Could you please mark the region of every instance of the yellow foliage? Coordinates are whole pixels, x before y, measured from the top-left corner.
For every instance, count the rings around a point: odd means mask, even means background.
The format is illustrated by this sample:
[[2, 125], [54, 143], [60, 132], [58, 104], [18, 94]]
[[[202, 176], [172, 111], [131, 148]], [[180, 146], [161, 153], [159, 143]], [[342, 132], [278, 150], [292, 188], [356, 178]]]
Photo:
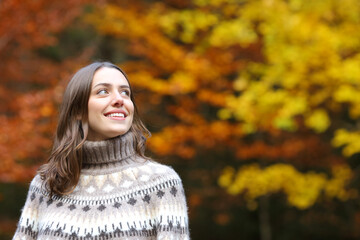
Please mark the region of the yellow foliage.
[[255, 42], [257, 39], [257, 35], [254, 31], [252, 26], [250, 26], [248, 22], [246, 22], [241, 19], [235, 19], [237, 20], [224, 21], [216, 25], [213, 30], [211, 35], [209, 37], [209, 41], [211, 45], [219, 47], [227, 47], [234, 44], [239, 44], [244, 47], [251, 43]]
[[217, 114], [218, 117], [222, 120], [226, 120], [230, 119], [232, 115], [231, 111], [230, 111], [227, 109], [221, 109]]
[[217, 7], [221, 5], [221, 4], [228, 3], [236, 3], [239, 1], [237, 0], [196, 0], [193, 2], [199, 6], [208, 6], [208, 5]]
[[326, 130], [329, 126], [330, 124], [330, 120], [328, 114], [327, 116], [327, 112], [322, 109], [318, 109], [313, 112], [308, 116], [307, 117], [305, 123], [307, 126], [313, 129], [317, 132], [322, 132]]
[[329, 198], [337, 198], [344, 201], [351, 197], [353, 197], [357, 194], [356, 190], [346, 189], [347, 184], [352, 176], [352, 171], [347, 165], [337, 165], [332, 168], [332, 177], [330, 178], [323, 173], [319, 173], [311, 172], [303, 173], [295, 169], [292, 165], [286, 164], [275, 164], [262, 169], [258, 164], [251, 164], [242, 167], [236, 171], [233, 167], [226, 167], [217, 181], [221, 187], [225, 188], [228, 193], [232, 195], [237, 195], [242, 194], [249, 205], [253, 207], [253, 203], [258, 197], [279, 192], [286, 194], [288, 203], [293, 206], [300, 209], [305, 209], [311, 207], [322, 196]]
[[343, 150], [343, 154], [348, 157], [356, 153], [360, 152], [360, 131], [354, 132], [350, 132], [344, 129], [340, 129], [335, 132], [334, 140], [333, 138], [332, 144], [336, 147], [344, 146]]
[[233, 86], [236, 91], [241, 91], [246, 89], [248, 84], [248, 80], [245, 78], [241, 77], [237, 79], [234, 82]]
[[[235, 120], [241, 125], [242, 133], [251, 134], [257, 131], [269, 132], [274, 128], [294, 132], [304, 126], [318, 133], [328, 130], [330, 125], [336, 128], [331, 117], [340, 118], [341, 105], [346, 102], [348, 113], [352, 119], [360, 118], [360, 40], [360, 6], [357, 0], [298, 1], [266, 0], [240, 1], [236, 0], [196, 0], [190, 8], [182, 9], [171, 8], [164, 3], [158, 2], [148, 9], [128, 11], [112, 4], [87, 15], [86, 19], [95, 25], [99, 32], [132, 41], [132, 49], [137, 56], [142, 56], [161, 68], [167, 79], [162, 79], [150, 70], [138, 70], [130, 74], [136, 86], [142, 86], [158, 94], [169, 95], [196, 93], [197, 100], [220, 108], [216, 116], [222, 120]], [[348, 156], [360, 151], [357, 143], [344, 141], [344, 155]]]
[[186, 43], [189, 43], [195, 40], [197, 31], [203, 31], [214, 25], [219, 21], [217, 15], [200, 11], [195, 10], [193, 11], [189, 11], [185, 10], [180, 12], [171, 12], [165, 15], [163, 15], [158, 18], [160, 25], [163, 29], [165, 33], [166, 33], [172, 37], [176, 37], [177, 31], [178, 26], [182, 26], [183, 30], [179, 36], [182, 41]]
[[360, 103], [359, 94], [360, 94], [359, 90], [354, 87], [355, 86], [347, 85], [341, 85], [334, 93], [334, 99], [339, 102], [349, 102]]
[[173, 74], [169, 80], [169, 88], [171, 93], [174, 94], [180, 93], [183, 94], [195, 91], [197, 88], [196, 82], [195, 81], [189, 73], [183, 72], [177, 72]]
[[229, 167], [229, 166], [223, 169], [223, 174], [219, 177], [218, 182], [221, 187], [226, 187], [230, 185], [232, 183], [234, 174], [235, 173], [235, 169], [233, 167]]
[[279, 129], [281, 129], [289, 131], [296, 131], [297, 129], [297, 125], [291, 117], [278, 117], [274, 119], [274, 126], [278, 128]]

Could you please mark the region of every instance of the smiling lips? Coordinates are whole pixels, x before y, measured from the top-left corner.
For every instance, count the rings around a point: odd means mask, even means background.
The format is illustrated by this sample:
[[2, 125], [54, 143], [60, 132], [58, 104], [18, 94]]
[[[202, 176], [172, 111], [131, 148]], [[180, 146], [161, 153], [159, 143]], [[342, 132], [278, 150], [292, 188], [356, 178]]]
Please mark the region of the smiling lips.
[[106, 113], [105, 116], [111, 118], [120, 118], [122, 119], [126, 117], [126, 114], [123, 112], [108, 112], [110, 113]]

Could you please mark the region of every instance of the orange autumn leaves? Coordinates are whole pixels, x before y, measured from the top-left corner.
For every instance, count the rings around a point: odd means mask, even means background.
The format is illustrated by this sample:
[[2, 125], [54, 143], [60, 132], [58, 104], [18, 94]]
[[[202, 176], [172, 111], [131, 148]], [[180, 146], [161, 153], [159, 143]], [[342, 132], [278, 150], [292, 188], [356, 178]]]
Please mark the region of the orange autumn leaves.
[[[73, 1], [53, 4], [42, 1], [20, 5], [18, 1], [11, 0], [5, 9], [23, 8], [21, 17], [29, 20], [22, 26], [19, 22], [13, 31], [0, 27], [0, 31], [7, 32], [1, 39], [0, 46], [5, 50], [0, 53], [4, 60], [4, 84], [0, 89], [1, 97], [6, 103], [1, 107], [2, 119], [0, 145], [6, 163], [0, 170], [4, 181], [21, 181], [29, 176], [25, 163], [33, 166], [37, 159], [44, 158], [49, 147], [56, 120], [56, 105], [60, 100], [63, 85], [69, 71], [91, 58], [91, 53], [83, 57], [68, 59], [59, 65], [36, 55], [37, 46], [53, 44], [59, 31], [77, 15], [83, 23], [93, 26], [99, 39], [105, 36], [126, 44], [122, 49], [127, 60], [120, 64], [128, 74], [135, 89], [140, 89], [139, 106], [154, 130], [148, 144], [151, 151], [160, 156], [173, 155], [190, 161], [201, 153], [205, 155], [218, 151], [230, 151], [232, 158], [218, 159], [224, 169], [246, 169], [247, 164], [262, 162], [264, 166], [256, 170], [252, 176], [261, 178], [267, 170], [285, 163], [276, 174], [282, 171], [293, 172], [292, 178], [305, 179], [309, 173], [299, 169], [322, 167], [330, 172], [339, 164], [345, 168], [347, 158], [359, 152], [359, 134], [355, 121], [360, 116], [358, 94], [360, 90], [359, 57], [359, 9], [353, 0], [346, 0], [341, 4], [334, 0], [322, 1], [249, 1], [242, 4], [231, 0], [197, 0], [183, 8], [177, 8], [165, 1], [160, 2], [136, 1], [97, 5], [81, 16], [81, 10], [86, 1]], [[314, 189], [313, 197], [331, 183], [331, 177], [319, 177], [319, 187]], [[5, 96], [9, 90], [16, 90], [16, 101], [10, 103]], [[27, 82], [28, 86], [24, 90], [18, 86], [14, 87], [12, 82]], [[18, 51], [7, 39], [16, 39], [21, 47]], [[60, 17], [67, 8], [72, 9], [63, 22]], [[347, 180], [336, 186], [346, 192]], [[335, 152], [336, 147], [343, 147], [343, 156]], [[34, 36], [34, 41], [23, 41], [24, 36]], [[35, 18], [30, 16], [35, 10], [43, 13]], [[281, 191], [290, 196], [285, 187], [277, 187]], [[312, 200], [297, 206], [311, 206]], [[219, 180], [226, 174], [218, 169]], [[1, 19], [11, 19], [12, 15], [6, 14]], [[345, 173], [351, 177], [351, 169]], [[315, 174], [324, 174], [316, 169]], [[228, 192], [228, 186], [221, 185]], [[20, 35], [22, 29], [26, 34]]]
[[[356, 126], [350, 122], [356, 120], [358, 104], [356, 96], [360, 90], [359, 60], [359, 7], [354, 0], [347, 0], [344, 4], [331, 0], [323, 2], [280, 1], [251, 1], [240, 4], [231, 0], [212, 1], [208, 0], [198, 0], [184, 8], [176, 8], [164, 1], [149, 5], [139, 0], [127, 8], [122, 8], [114, 4], [106, 6], [86, 16], [86, 20], [95, 26], [100, 33], [130, 42], [127, 54], [140, 58], [124, 64], [136, 86], [145, 89], [155, 96], [148, 98], [160, 108], [156, 113], [172, 120], [164, 120], [149, 142], [151, 150], [160, 155], [174, 154], [186, 159], [194, 158], [198, 153], [219, 149], [227, 149], [234, 154], [235, 159], [218, 159], [232, 165], [238, 165], [240, 160], [266, 163], [264, 169], [258, 172], [259, 177], [269, 167], [285, 162], [296, 172], [299, 179], [306, 178], [307, 174], [295, 168], [321, 166], [330, 171], [334, 165], [343, 164], [346, 169], [346, 158], [360, 151], [357, 145], [348, 139], [357, 139]], [[336, 154], [335, 148], [345, 146], [343, 156]], [[321, 186], [314, 189], [314, 196], [324, 190]], [[297, 204], [300, 208], [311, 207], [312, 203]], [[331, 180], [321, 180], [322, 185], [331, 184]], [[344, 181], [340, 188], [346, 189], [348, 181]], [[351, 169], [346, 173], [351, 177]], [[225, 175], [219, 173], [220, 179]]]
[[33, 177], [39, 164], [45, 161], [51, 147], [51, 143], [56, 124], [57, 105], [62, 95], [63, 83], [69, 76], [69, 71], [84, 60], [81, 56], [74, 56], [72, 60], [66, 60], [60, 63], [49, 59], [40, 54], [40, 49], [58, 44], [57, 34], [65, 29], [83, 10], [84, 5], [87, 1], [83, 0], [59, 1], [29, 1], [7, 0], [0, 3], [0, 56], [1, 60], [0, 69], [1, 74], [0, 97], [0, 154], [1, 158], [0, 175], [0, 182], [22, 182], [27, 181]]

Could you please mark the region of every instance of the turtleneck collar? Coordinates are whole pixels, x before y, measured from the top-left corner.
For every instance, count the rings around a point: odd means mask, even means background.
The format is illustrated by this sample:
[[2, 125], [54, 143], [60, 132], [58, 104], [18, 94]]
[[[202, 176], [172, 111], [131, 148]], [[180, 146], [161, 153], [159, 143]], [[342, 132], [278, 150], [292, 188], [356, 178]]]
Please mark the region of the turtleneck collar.
[[129, 131], [123, 135], [113, 138], [101, 141], [85, 141], [83, 148], [84, 159], [83, 160], [83, 164], [99, 164], [120, 162], [126, 159], [135, 155], [136, 154], [135, 149], [135, 140], [134, 142], [135, 137], [133, 133]]

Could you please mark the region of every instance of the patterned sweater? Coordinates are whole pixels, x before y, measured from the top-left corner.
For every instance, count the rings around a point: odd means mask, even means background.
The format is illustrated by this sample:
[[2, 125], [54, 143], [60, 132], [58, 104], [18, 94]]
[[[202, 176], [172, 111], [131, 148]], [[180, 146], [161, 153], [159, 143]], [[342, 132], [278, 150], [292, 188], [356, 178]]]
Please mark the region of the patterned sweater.
[[143, 159], [135, 154], [131, 133], [105, 141], [93, 142], [87, 141], [84, 145], [85, 158], [79, 182], [73, 192], [67, 195], [50, 197], [42, 186], [42, 181], [39, 175], [35, 176], [30, 185], [26, 202], [13, 239], [142, 239], [189, 239], [187, 208], [183, 187], [180, 178], [172, 168], [152, 161]]

